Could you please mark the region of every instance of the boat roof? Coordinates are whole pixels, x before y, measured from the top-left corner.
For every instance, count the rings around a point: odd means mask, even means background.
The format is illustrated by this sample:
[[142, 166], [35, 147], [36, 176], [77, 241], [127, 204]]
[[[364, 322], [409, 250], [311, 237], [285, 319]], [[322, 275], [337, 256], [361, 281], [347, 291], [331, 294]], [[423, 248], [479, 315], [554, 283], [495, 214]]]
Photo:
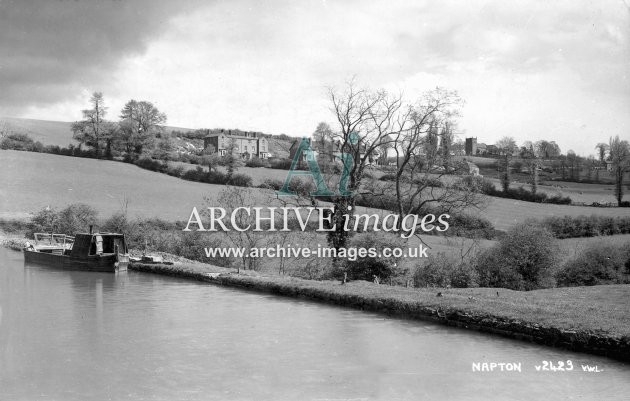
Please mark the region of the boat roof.
[[78, 233], [75, 235], [84, 235], [93, 236], [97, 235], [104, 236], [121, 236], [125, 235], [121, 233], [103, 232], [94, 232], [92, 233]]

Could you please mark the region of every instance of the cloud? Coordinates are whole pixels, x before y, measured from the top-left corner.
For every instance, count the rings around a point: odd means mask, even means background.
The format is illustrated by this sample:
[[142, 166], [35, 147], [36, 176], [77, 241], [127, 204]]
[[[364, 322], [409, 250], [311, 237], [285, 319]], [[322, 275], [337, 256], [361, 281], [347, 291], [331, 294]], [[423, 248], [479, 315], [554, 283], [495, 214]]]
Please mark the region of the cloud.
[[[77, 119], [92, 90], [103, 90], [113, 115], [130, 98], [150, 100], [169, 115], [169, 124], [190, 127], [234, 127], [297, 135], [310, 134], [320, 120], [331, 119], [325, 94], [325, 86], [339, 84], [354, 75], [368, 86], [402, 89], [410, 96], [438, 85], [458, 90], [467, 102], [460, 128], [490, 143], [502, 135], [515, 135], [519, 141], [553, 133], [563, 148], [574, 147], [576, 131], [585, 142], [596, 136], [623, 134], [630, 126], [630, 118], [624, 110], [630, 106], [630, 13], [627, 4], [611, 1], [439, 1], [273, 1], [236, 0], [210, 2], [22, 2], [0, 2], [0, 107], [31, 118]], [[589, 152], [592, 145], [586, 144], [576, 150]]]
[[[102, 85], [113, 79], [113, 75], [122, 60], [127, 57], [144, 53], [149, 43], [158, 38], [162, 31], [168, 28], [168, 20], [181, 9], [175, 2], [156, 2], [148, 0], [130, 1], [35, 1], [1, 0], [0, 5], [0, 102], [0, 107], [17, 110], [26, 105], [53, 103], [68, 97], [78, 95], [81, 87]], [[197, 7], [197, 2], [186, 2], [187, 8]]]

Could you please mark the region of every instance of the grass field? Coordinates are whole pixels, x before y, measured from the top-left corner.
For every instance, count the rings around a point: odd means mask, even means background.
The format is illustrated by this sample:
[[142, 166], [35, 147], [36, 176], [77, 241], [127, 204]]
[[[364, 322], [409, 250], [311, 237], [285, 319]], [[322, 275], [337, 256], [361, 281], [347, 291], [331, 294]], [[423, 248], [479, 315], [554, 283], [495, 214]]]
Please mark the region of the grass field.
[[[192, 206], [203, 206], [203, 197], [218, 194], [225, 186], [196, 183], [141, 169], [133, 165], [111, 161], [75, 158], [46, 154], [2, 150], [0, 154], [0, 161], [3, 167], [0, 176], [4, 186], [0, 196], [0, 217], [23, 216], [48, 205], [60, 207], [75, 202], [83, 202], [93, 205], [105, 216], [119, 210], [127, 200], [129, 213], [148, 217], [156, 216], [169, 220], [183, 220], [188, 218]], [[504, 230], [528, 218], [539, 218], [547, 216], [569, 215], [573, 216], [588, 215], [622, 216], [630, 213], [628, 208], [601, 208], [540, 204], [493, 197], [484, 211], [471, 210], [471, 213], [478, 213], [487, 218], [499, 229]], [[244, 168], [241, 172], [249, 172], [256, 176], [256, 181], [271, 175], [283, 178], [287, 172], [281, 170]], [[257, 189], [252, 189], [261, 198], [261, 206], [267, 205], [269, 195]]]
[[[45, 145], [54, 145], [62, 147], [66, 147], [70, 144], [77, 144], [73, 139], [73, 134], [71, 130], [72, 122], [54, 121], [5, 117], [0, 117], [0, 125], [4, 125], [7, 131], [18, 133], [26, 134], [35, 141], [38, 141]], [[172, 130], [187, 131], [192, 130], [187, 128], [170, 127], [164, 127], [168, 133]]]
[[169, 220], [187, 220], [193, 206], [203, 206], [203, 196], [217, 193], [225, 187], [187, 181], [142, 169], [134, 165], [111, 161], [77, 158], [27, 152], [9, 151], [0, 151], [0, 163], [2, 167], [0, 176], [3, 186], [0, 196], [0, 217], [21, 217], [50, 205], [52, 207], [64, 207], [71, 203], [80, 202], [89, 204], [96, 208], [102, 216], [108, 216], [120, 210], [124, 203], [128, 200], [128, 210], [131, 215], [150, 217], [154, 216]]

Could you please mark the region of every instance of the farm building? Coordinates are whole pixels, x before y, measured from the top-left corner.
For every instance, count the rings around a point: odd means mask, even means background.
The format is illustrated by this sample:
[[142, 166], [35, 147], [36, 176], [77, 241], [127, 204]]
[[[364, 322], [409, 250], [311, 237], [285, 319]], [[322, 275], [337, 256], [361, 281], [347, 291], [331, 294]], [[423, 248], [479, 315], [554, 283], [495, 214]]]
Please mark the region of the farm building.
[[204, 137], [204, 149], [208, 149], [211, 145], [216, 153], [217, 152], [222, 156], [226, 155], [229, 149], [247, 159], [254, 157], [265, 159], [269, 157], [269, 144], [267, 139], [261, 133], [253, 132], [246, 132], [235, 130], [226, 130], [222, 129], [214, 132], [208, 131], [208, 135]]

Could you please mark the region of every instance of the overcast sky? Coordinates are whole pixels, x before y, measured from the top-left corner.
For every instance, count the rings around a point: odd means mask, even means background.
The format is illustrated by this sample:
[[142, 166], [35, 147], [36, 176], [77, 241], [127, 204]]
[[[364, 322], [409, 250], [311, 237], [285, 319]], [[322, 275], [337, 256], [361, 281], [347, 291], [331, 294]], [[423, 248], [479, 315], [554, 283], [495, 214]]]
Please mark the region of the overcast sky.
[[325, 94], [327, 86], [340, 85], [354, 75], [362, 85], [400, 90], [410, 99], [437, 85], [458, 91], [466, 102], [459, 125], [462, 136], [476, 136], [480, 142], [493, 143], [502, 136], [514, 136], [519, 144], [526, 140], [556, 140], [564, 153], [570, 148], [584, 155], [595, 153], [594, 146], [614, 134], [630, 139], [630, 0], [588, 1], [332, 1], [122, 1], [0, 1], [0, 115], [66, 121], [79, 120], [92, 91], [102, 91], [110, 111], [108, 118], [115, 119], [128, 99], [149, 100], [168, 115], [168, 125], [195, 128], [237, 128], [298, 136], [311, 134], [319, 121], [333, 122]]

